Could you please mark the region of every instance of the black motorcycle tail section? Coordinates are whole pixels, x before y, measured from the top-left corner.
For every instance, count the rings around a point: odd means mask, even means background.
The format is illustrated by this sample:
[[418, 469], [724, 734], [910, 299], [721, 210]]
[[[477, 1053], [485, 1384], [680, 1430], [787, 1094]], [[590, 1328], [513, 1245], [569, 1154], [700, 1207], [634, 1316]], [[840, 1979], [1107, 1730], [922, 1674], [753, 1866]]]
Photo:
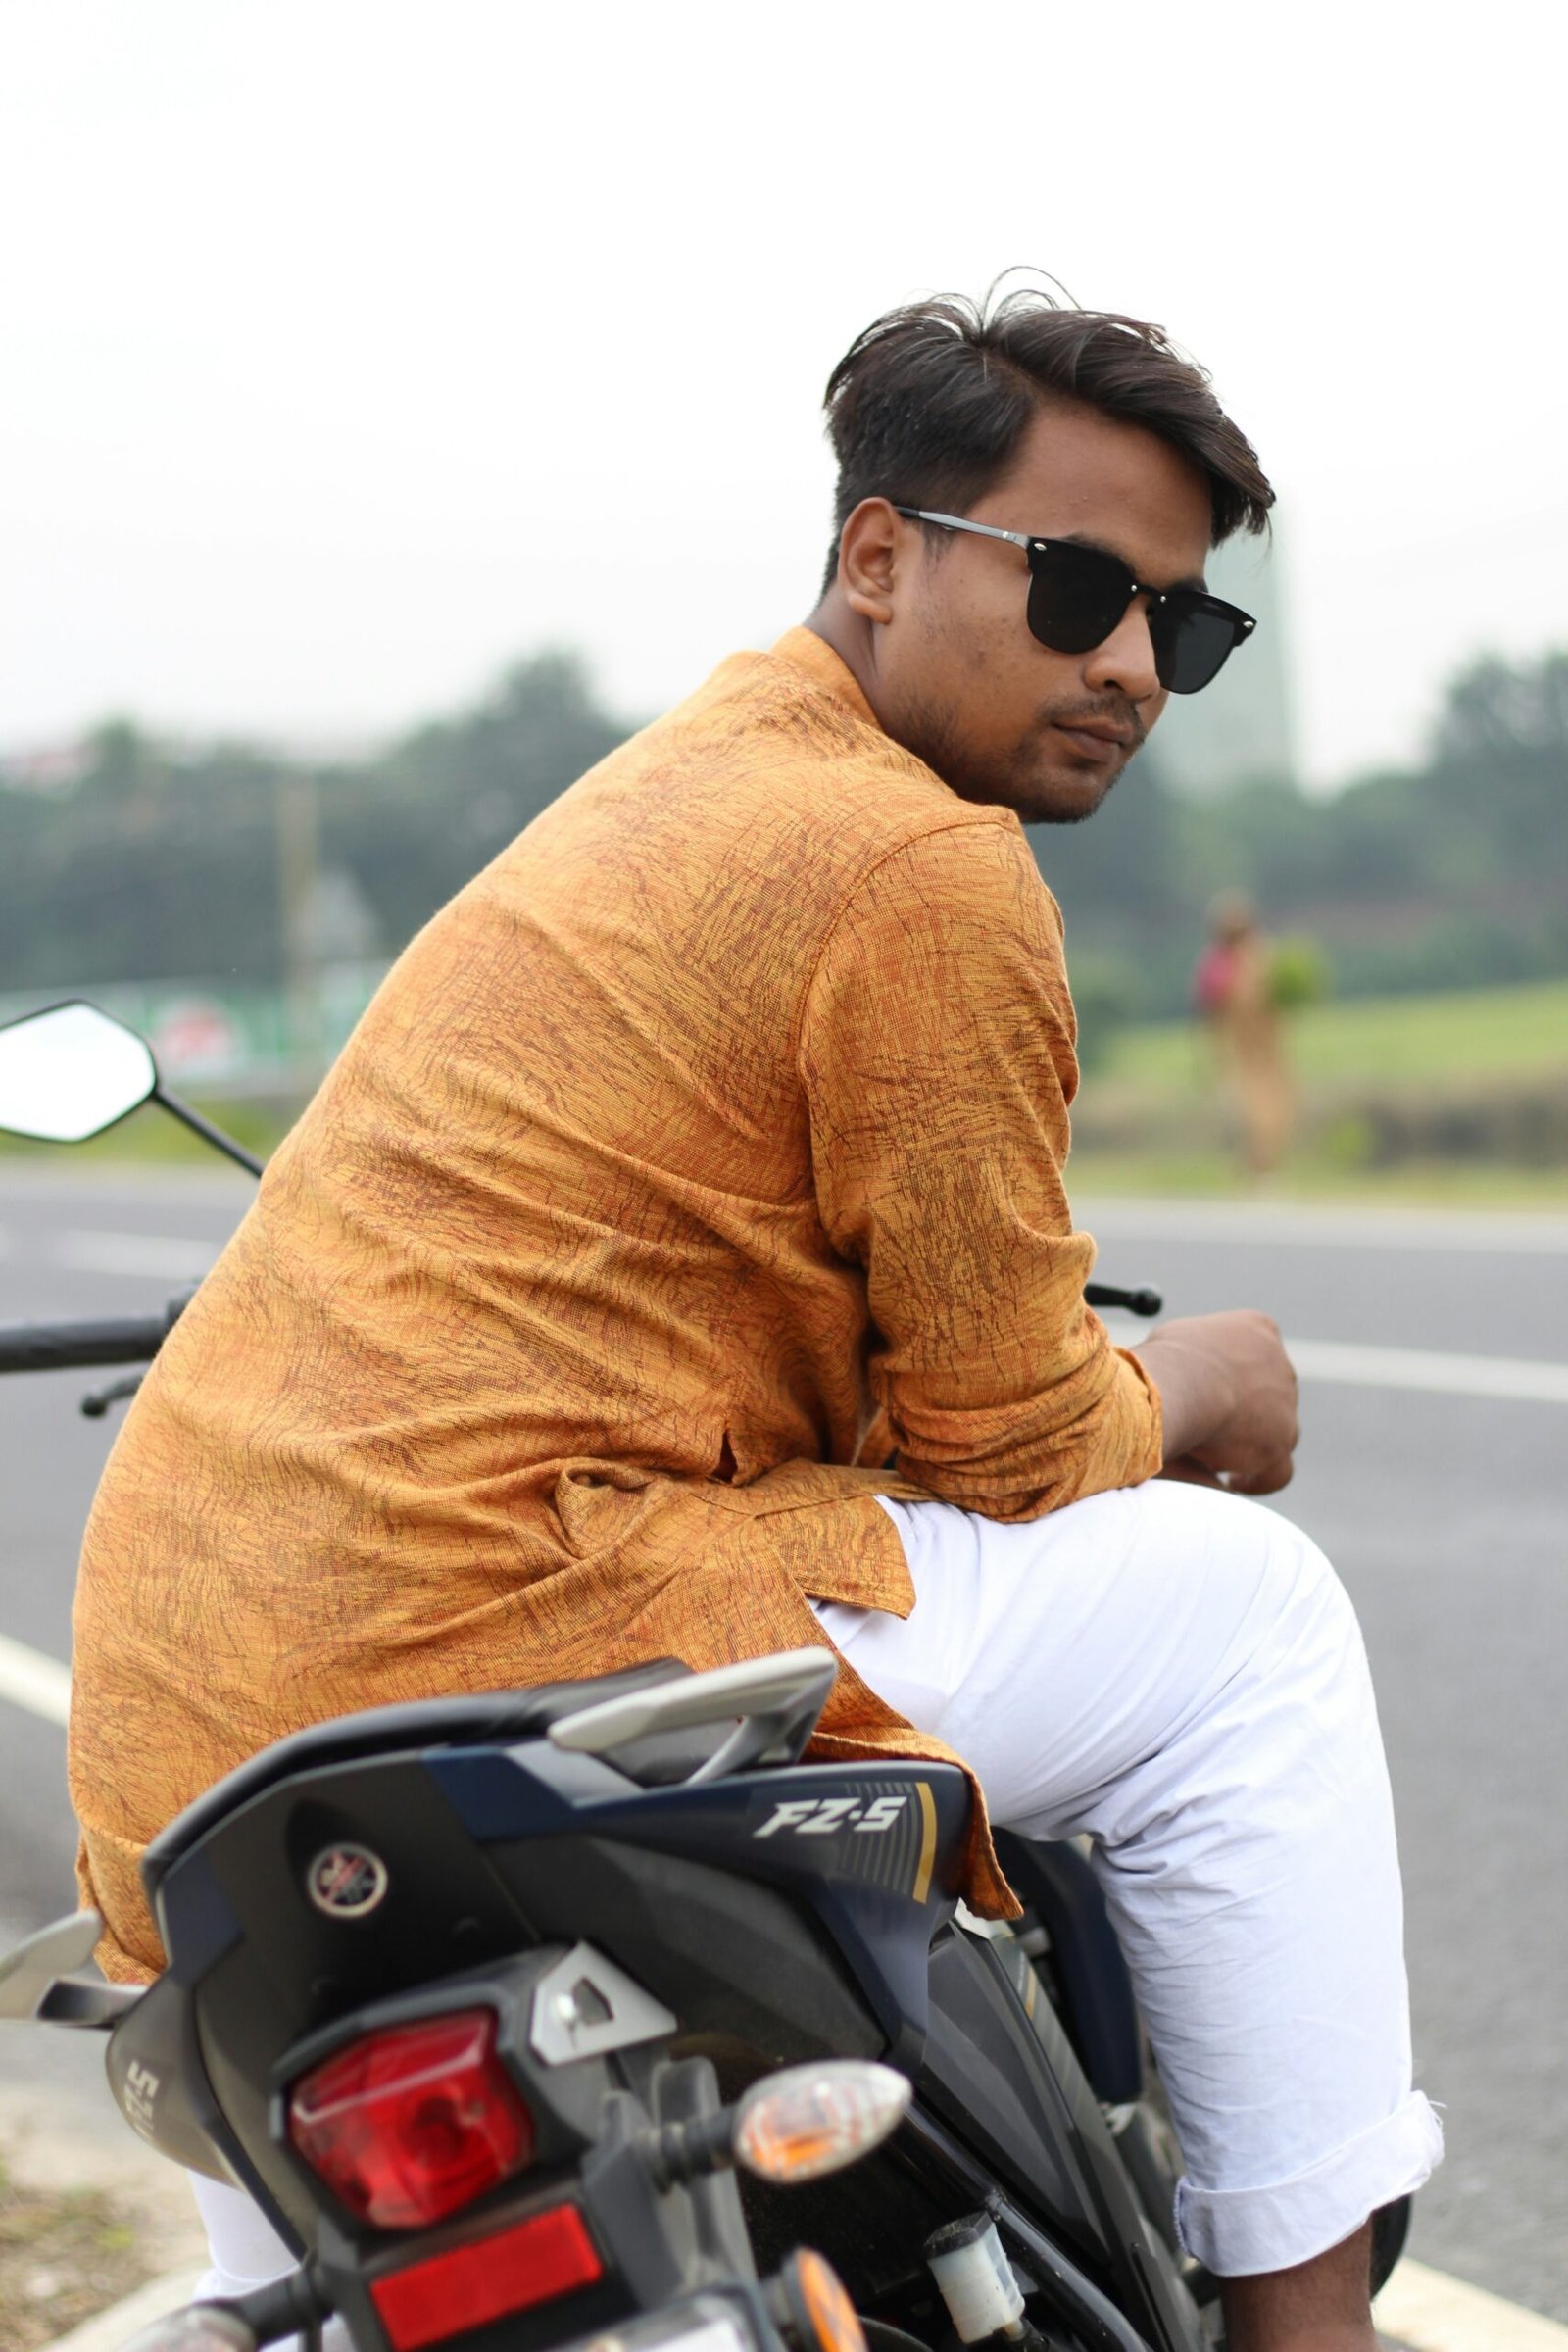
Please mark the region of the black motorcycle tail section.
[[[141, 2127], [183, 2161], [245, 2182], [291, 2240], [333, 2268], [348, 2303], [393, 2256], [334, 2202], [287, 2143], [287, 2087], [345, 2038], [473, 2000], [502, 2016], [507, 2060], [542, 2126], [534, 2166], [443, 2234], [492, 2228], [581, 2170], [617, 2096], [646, 2116], [676, 2095], [670, 2066], [707, 2065], [717, 2096], [731, 2100], [777, 2066], [815, 2057], [884, 2058], [916, 2081], [917, 2109], [882, 2150], [819, 2191], [745, 2186], [746, 2219], [764, 2260], [808, 2238], [852, 2277], [864, 2306], [909, 2316], [929, 2287], [918, 2255], [926, 2233], [973, 2202], [965, 2166], [996, 2184], [1017, 2230], [1056, 2248], [1041, 2292], [1134, 2312], [1150, 2345], [1196, 2346], [1166, 2254], [1136, 2205], [1091, 2087], [1018, 1943], [995, 1947], [954, 1924], [971, 1799], [959, 1769], [906, 1761], [780, 1767], [671, 1783], [666, 1752], [640, 1786], [614, 1761], [551, 1740], [548, 1730], [623, 1681], [390, 1710], [299, 1735], [208, 1793], [148, 1853], [146, 1875], [172, 1965], [155, 1997], [118, 2030], [113, 2067], [128, 2113], [150, 2072], [191, 2084], [177, 2101], [142, 2103]], [[573, 1951], [603, 1956], [669, 2030], [636, 2030], [588, 2060], [550, 2055], [539, 2003]], [[583, 2311], [583, 2327], [609, 2325], [623, 2278]], [[533, 2324], [508, 2334], [509, 2352], [528, 2352]]]

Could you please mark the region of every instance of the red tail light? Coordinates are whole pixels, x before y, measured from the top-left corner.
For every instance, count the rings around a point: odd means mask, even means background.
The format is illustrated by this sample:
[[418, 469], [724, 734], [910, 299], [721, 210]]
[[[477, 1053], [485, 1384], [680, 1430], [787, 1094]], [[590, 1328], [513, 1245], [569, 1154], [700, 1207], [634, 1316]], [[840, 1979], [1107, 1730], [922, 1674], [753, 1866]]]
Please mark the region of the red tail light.
[[495, 2017], [487, 2008], [453, 2013], [367, 2035], [296, 2082], [288, 2102], [289, 2134], [296, 2149], [351, 2211], [380, 2228], [409, 2228], [438, 2222], [527, 2165], [533, 2149], [533, 2120], [495, 2050]]
[[372, 2283], [371, 2296], [395, 2352], [411, 2352], [591, 2283], [604, 2276], [604, 2267], [577, 2207], [567, 2204], [532, 2216], [485, 2239], [411, 2265]]

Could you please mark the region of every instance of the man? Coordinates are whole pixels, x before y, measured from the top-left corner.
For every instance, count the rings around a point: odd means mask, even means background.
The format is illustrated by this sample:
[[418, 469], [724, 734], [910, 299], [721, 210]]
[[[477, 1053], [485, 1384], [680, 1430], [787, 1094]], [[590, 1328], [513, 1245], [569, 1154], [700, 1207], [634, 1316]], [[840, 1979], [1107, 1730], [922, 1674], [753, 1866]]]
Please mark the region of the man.
[[[1157, 329], [1023, 296], [986, 316], [950, 301], [880, 319], [839, 364], [827, 399], [840, 470], [835, 555], [818, 608], [769, 655], [743, 655], [567, 792], [413, 943], [270, 1170], [254, 1208], [170, 1341], [126, 1424], [93, 1511], [78, 1604], [73, 1761], [87, 1896], [106, 1913], [111, 1973], [145, 1977], [161, 1958], [134, 1878], [141, 1845], [183, 1801], [267, 1740], [358, 1703], [575, 1675], [673, 1652], [696, 1666], [830, 1637], [844, 1660], [817, 1752], [962, 1755], [1000, 1818], [1053, 1837], [1090, 1834], [1185, 2143], [1184, 2235], [1225, 2278], [1233, 2352], [1370, 2347], [1365, 2217], [1426, 2177], [1438, 2129], [1410, 2082], [1396, 1863], [1378, 1730], [1354, 1619], [1325, 1561], [1297, 1530], [1242, 1498], [1285, 1484], [1296, 1439], [1295, 1383], [1272, 1325], [1244, 1313], [1174, 1322], [1126, 1354], [1082, 1302], [1094, 1245], [1073, 1230], [1061, 1180], [1076, 1065], [1059, 922], [1018, 824], [1090, 816], [1177, 688], [1200, 685], [1251, 624], [1200, 592], [1209, 542], [1263, 521], [1272, 496], [1247, 442]], [[978, 1805], [969, 1899], [1007, 1910]]]

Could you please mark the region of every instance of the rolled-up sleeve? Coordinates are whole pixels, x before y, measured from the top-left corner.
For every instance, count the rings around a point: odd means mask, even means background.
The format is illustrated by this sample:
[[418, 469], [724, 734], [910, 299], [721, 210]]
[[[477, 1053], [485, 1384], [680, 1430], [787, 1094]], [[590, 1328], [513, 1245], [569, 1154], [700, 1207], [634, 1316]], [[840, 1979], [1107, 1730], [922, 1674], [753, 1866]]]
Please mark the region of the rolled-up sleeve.
[[934, 1495], [999, 1519], [1031, 1519], [1077, 1497], [1150, 1477], [1160, 1463], [1159, 1400], [1138, 1361], [1115, 1348], [1082, 1295], [1095, 1255], [1092, 1238], [1073, 1229], [1062, 1178], [1077, 1065], [1059, 916], [1015, 821], [981, 813], [896, 851], [860, 881], [834, 920], [805, 994], [798, 1063], [808, 1111], [818, 1214], [835, 1251], [863, 1270], [872, 1331], [868, 1369], [873, 1395], [891, 1421], [901, 1473]]

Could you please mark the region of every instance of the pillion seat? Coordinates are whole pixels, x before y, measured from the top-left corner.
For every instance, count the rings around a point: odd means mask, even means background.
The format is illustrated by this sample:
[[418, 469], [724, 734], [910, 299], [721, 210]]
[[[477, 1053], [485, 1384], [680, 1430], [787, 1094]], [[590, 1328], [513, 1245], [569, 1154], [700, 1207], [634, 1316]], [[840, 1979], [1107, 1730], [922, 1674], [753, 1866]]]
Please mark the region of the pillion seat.
[[270, 1745], [223, 1777], [180, 1812], [147, 1847], [140, 1869], [150, 1901], [170, 1868], [220, 1820], [295, 1774], [410, 1749], [514, 1743], [545, 1736], [552, 1724], [596, 1704], [649, 1686], [691, 1676], [691, 1669], [676, 1659], [661, 1659], [600, 1676], [489, 1693], [449, 1695], [380, 1707], [312, 1725]]

